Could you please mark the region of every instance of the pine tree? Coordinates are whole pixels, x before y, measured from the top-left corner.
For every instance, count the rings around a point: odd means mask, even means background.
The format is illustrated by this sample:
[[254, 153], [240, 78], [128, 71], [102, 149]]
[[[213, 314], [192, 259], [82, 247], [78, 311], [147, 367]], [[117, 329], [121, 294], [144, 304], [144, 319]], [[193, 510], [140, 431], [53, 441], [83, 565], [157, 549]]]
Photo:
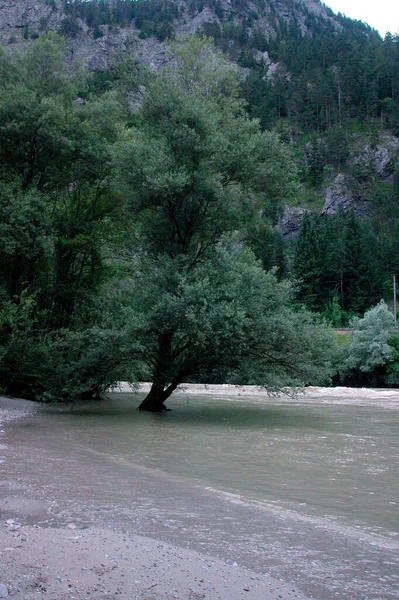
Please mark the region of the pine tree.
[[297, 299], [311, 309], [318, 311], [321, 307], [320, 291], [323, 272], [323, 261], [322, 250], [320, 246], [318, 232], [315, 218], [306, 212], [295, 248], [292, 272], [293, 277], [296, 282], [297, 295]]

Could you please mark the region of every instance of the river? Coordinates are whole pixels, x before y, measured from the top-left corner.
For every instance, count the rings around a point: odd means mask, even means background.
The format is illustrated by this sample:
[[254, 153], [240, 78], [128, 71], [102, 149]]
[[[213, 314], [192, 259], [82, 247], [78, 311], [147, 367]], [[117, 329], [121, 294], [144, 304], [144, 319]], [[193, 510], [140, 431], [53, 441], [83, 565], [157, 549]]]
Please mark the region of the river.
[[148, 414], [136, 411], [141, 394], [112, 393], [108, 402], [42, 407], [34, 416], [10, 424], [3, 450], [5, 479], [17, 487], [29, 486], [32, 493], [49, 504], [46, 516], [35, 515], [36, 522], [50, 526], [73, 519], [86, 527], [95, 522], [121, 530], [130, 530], [197, 550], [294, 582], [310, 595], [321, 600], [336, 598], [351, 600], [389, 600], [399, 597], [399, 394], [356, 392], [337, 394], [331, 391], [295, 399], [270, 398], [259, 394], [254, 397], [177, 394], [167, 403], [173, 412]]

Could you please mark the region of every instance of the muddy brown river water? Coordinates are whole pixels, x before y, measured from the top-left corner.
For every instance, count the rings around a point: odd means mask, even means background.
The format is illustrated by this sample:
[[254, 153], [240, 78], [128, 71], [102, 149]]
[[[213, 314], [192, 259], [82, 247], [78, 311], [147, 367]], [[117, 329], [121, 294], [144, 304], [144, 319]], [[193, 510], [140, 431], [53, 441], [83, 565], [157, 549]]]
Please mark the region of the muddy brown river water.
[[[306, 593], [321, 600], [391, 600], [399, 598], [399, 393], [364, 394], [352, 391], [342, 395], [314, 395], [296, 400], [255, 397], [178, 394], [167, 403], [173, 412], [146, 415], [135, 410], [142, 396], [135, 394], [112, 394], [109, 401], [69, 406], [41, 407], [34, 415], [9, 424], [0, 445], [2, 483], [21, 518], [45, 526], [55, 526], [73, 519], [84, 528], [96, 523], [120, 530], [129, 530], [204, 552], [295, 583]], [[19, 496], [26, 498], [28, 490], [32, 502], [46, 502], [46, 513], [41, 514], [38, 507], [18, 505]], [[0, 517], [5, 508], [0, 499]]]

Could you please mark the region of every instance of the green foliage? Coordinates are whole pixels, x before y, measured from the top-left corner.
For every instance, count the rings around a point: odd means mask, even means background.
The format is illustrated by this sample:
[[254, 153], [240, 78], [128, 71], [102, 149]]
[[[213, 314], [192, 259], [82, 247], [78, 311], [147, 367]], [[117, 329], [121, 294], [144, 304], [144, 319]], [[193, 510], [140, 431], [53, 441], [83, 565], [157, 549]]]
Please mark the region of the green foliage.
[[77, 18], [73, 16], [69, 16], [64, 18], [61, 25], [60, 33], [67, 37], [75, 38], [81, 31], [81, 27], [79, 22]]
[[41, 322], [45, 314], [40, 308], [36, 294], [23, 290], [17, 299], [3, 300], [1, 304], [0, 315], [0, 385], [5, 392], [11, 395], [33, 399], [37, 398], [37, 375], [41, 364], [40, 347], [38, 341], [40, 337]]
[[348, 323], [347, 322], [347, 316], [340, 306], [338, 297], [334, 295], [329, 305], [327, 310], [325, 310], [323, 315], [331, 325], [335, 328], [345, 327]]
[[[55, 393], [53, 380], [65, 378], [78, 395], [83, 393], [82, 386], [94, 387], [94, 376], [83, 377], [83, 355], [98, 357], [99, 386], [106, 361], [89, 348], [88, 340], [99, 318], [95, 305], [102, 286], [109, 276], [104, 249], [112, 238], [119, 206], [116, 195], [111, 188], [111, 145], [116, 141], [119, 121], [125, 118], [125, 109], [118, 101], [116, 92], [104, 93], [101, 98], [87, 98], [83, 106], [72, 101], [75, 82], [84, 80], [84, 72], [69, 77], [63, 57], [65, 43], [53, 34], [46, 34], [31, 47], [23, 59], [10, 59], [0, 54], [0, 70], [4, 75], [0, 83], [1, 146], [0, 191], [0, 293], [1, 311], [0, 334], [0, 379], [2, 388], [10, 393], [37, 398], [46, 390], [54, 396], [66, 397], [66, 393]], [[69, 344], [68, 360], [58, 372], [54, 361], [59, 348]], [[71, 352], [80, 339], [88, 347], [80, 354]], [[68, 372], [68, 368], [82, 374], [80, 385]]]
[[[236, 74], [206, 40], [196, 39], [176, 47], [179, 63], [176, 75], [146, 76], [144, 102], [132, 119], [127, 109], [126, 92], [137, 89], [140, 77], [135, 61], [116, 57], [108, 75], [107, 85], [99, 85], [83, 72], [68, 73], [64, 60], [65, 44], [59, 37], [47, 33], [34, 43], [22, 60], [0, 55], [0, 138], [1, 144], [0, 231], [2, 239], [0, 250], [0, 385], [6, 392], [31, 398], [65, 400], [71, 398], [96, 397], [119, 378], [134, 379], [137, 374], [170, 380], [174, 386], [184, 377], [211, 377], [217, 365], [220, 374], [254, 379], [253, 360], [244, 370], [244, 348], [259, 346], [263, 326], [263, 348], [274, 330], [280, 331], [261, 360], [260, 378], [274, 388], [288, 381], [298, 383], [325, 373], [325, 364], [306, 352], [299, 353], [292, 370], [287, 341], [307, 319], [311, 331], [311, 316], [294, 317], [288, 309], [288, 290], [271, 275], [267, 276], [244, 246], [246, 240], [255, 246], [270, 228], [268, 218], [282, 199], [295, 192], [295, 167], [288, 150], [273, 133], [260, 131], [258, 123], [249, 119], [239, 98]], [[119, 273], [129, 277], [120, 284], [121, 294], [108, 292]], [[243, 232], [227, 245], [225, 235], [239, 229]], [[274, 310], [285, 307], [285, 313], [271, 325]], [[179, 349], [173, 361], [169, 355], [172, 339]], [[234, 339], [241, 340], [242, 355], [233, 350]], [[84, 100], [73, 101], [79, 89], [84, 91]], [[283, 323], [291, 326], [282, 336]]]
[[385, 382], [389, 385], [395, 387], [397, 387], [399, 383], [399, 335], [396, 330], [391, 336], [388, 341], [388, 342], [392, 349], [392, 354], [391, 359], [387, 366], [387, 370]]
[[70, 100], [74, 92], [73, 88], [71, 89], [71, 79], [69, 76], [67, 66], [64, 60], [64, 56], [66, 51], [66, 45], [63, 39], [58, 36], [53, 32], [48, 32], [30, 46], [27, 52], [19, 62], [20, 78], [23, 83], [40, 97], [48, 96], [61, 97]]
[[40, 347], [40, 365], [36, 365], [37, 375], [35, 386], [35, 397], [43, 401], [67, 401], [73, 399], [94, 399], [103, 396], [108, 388], [124, 378], [135, 379], [132, 370], [133, 359], [132, 354], [134, 348], [130, 339], [128, 345], [123, 331], [118, 330], [115, 326], [108, 328], [103, 325], [93, 327], [80, 331], [60, 330], [49, 335], [44, 339]]
[[384, 278], [377, 253], [370, 255], [369, 248], [378, 246], [378, 237], [370, 222], [356, 218], [353, 213], [342, 212], [332, 216], [324, 215], [315, 218], [306, 213], [295, 248], [292, 271], [293, 276], [297, 283], [297, 298], [309, 308], [322, 312], [333, 325], [346, 326], [351, 313], [361, 314], [383, 296]]
[[334, 333], [336, 341], [337, 348], [341, 348], [346, 345], [349, 341], [350, 339], [350, 335], [349, 331], [347, 332], [334, 331]]
[[[257, 123], [248, 119], [235, 95], [235, 90], [230, 84], [231, 75], [223, 69], [213, 69], [213, 79], [210, 85], [209, 62], [194, 68], [183, 56], [179, 82], [162, 73], [148, 85], [138, 124], [126, 133], [126, 140], [119, 146], [116, 160], [127, 197], [131, 197], [131, 208], [140, 218], [142, 235], [147, 238], [153, 252], [163, 251], [172, 257], [182, 254], [189, 254], [194, 261], [205, 252], [208, 247], [219, 240], [221, 234], [253, 219], [272, 202], [278, 201], [295, 190], [295, 169], [287, 151], [274, 134], [260, 131]], [[193, 75], [188, 80], [188, 72]]]
[[[154, 384], [147, 401], [150, 410], [160, 410], [164, 400], [184, 378], [203, 378], [215, 368], [227, 378], [230, 372], [246, 372], [241, 377], [252, 381], [256, 376], [271, 388], [293, 383], [302, 384], [325, 376], [329, 357], [327, 337], [308, 313], [295, 314], [288, 307], [290, 295], [285, 284], [278, 284], [274, 275], [266, 275], [245, 248], [245, 242], [255, 243], [260, 239], [254, 232], [266, 224], [265, 217], [279, 201], [295, 191], [295, 169], [288, 150], [273, 133], [260, 131], [258, 123], [249, 119], [238, 98], [234, 75], [217, 55], [212, 56], [209, 41], [197, 38], [182, 47], [179, 53], [180, 64], [173, 77], [162, 73], [147, 84], [141, 109], [134, 124], [117, 147], [116, 160], [123, 192], [136, 224], [133, 265], [138, 274], [132, 278], [131, 301], [134, 313], [141, 315], [135, 337], [146, 350], [142, 358]], [[318, 359], [310, 348], [318, 348], [318, 336], [325, 341], [326, 354]], [[239, 229], [243, 232], [228, 245], [226, 235]]]
[[7, 185], [3, 184], [0, 190], [0, 237], [2, 241], [0, 248], [0, 299], [6, 300], [20, 297], [24, 290], [29, 290], [30, 294], [37, 293], [41, 286], [45, 284], [47, 276], [48, 257], [50, 252], [49, 237], [51, 233], [51, 220], [47, 212], [47, 203], [45, 197], [34, 189], [24, 193], [18, 185]]
[[317, 309], [319, 304], [318, 300], [320, 292], [320, 284], [323, 274], [323, 264], [322, 251], [318, 234], [316, 228], [316, 224], [315, 220], [310, 214], [306, 212], [296, 245], [292, 272], [297, 286], [297, 296], [299, 300], [309, 308]]
[[320, 147], [320, 143], [316, 142], [307, 145], [305, 150], [306, 172], [306, 176], [310, 183], [315, 187], [319, 185], [323, 182], [324, 177], [325, 161], [323, 155], [323, 148]]
[[327, 162], [333, 166], [336, 171], [340, 171], [347, 161], [349, 157], [349, 149], [347, 136], [347, 132], [340, 127], [336, 126], [328, 130], [326, 138], [325, 153]]
[[104, 36], [104, 33], [101, 28], [97, 27], [93, 30], [93, 37], [94, 39], [98, 39]]
[[174, 259], [166, 258], [141, 261], [137, 275], [131, 281], [131, 290], [125, 301], [130, 300], [130, 309], [134, 315], [139, 316], [137, 328], [132, 333], [143, 349], [142, 360], [146, 367], [144, 373], [151, 374], [151, 381], [162, 381], [165, 389], [172, 391], [181, 381], [231, 381], [264, 385], [270, 390], [279, 390], [286, 385], [299, 386], [310, 383], [328, 383], [329, 367], [333, 345], [331, 334], [310, 313], [303, 311], [296, 313], [289, 309], [290, 291], [288, 283], [279, 283], [273, 273], [266, 273], [249, 251], [238, 249], [235, 238], [219, 243], [209, 258], [192, 267], [182, 257]]
[[348, 375], [354, 372], [366, 373], [370, 373], [379, 368], [383, 367], [392, 360], [394, 350], [389, 341], [394, 331], [395, 325], [395, 320], [393, 314], [382, 300], [378, 305], [366, 311], [363, 318], [354, 317], [349, 326], [353, 329], [349, 342], [343, 347], [341, 367], [340, 370], [342, 375]]
[[173, 21], [179, 16], [179, 9], [177, 3], [169, 0], [114, 0], [110, 2], [91, 0], [70, 0], [65, 3], [65, 11], [68, 16], [62, 23], [62, 34], [76, 36], [79, 30], [78, 18], [83, 20], [93, 31], [94, 38], [100, 37], [100, 25], [112, 25], [129, 26], [133, 25], [140, 30], [140, 37], [145, 38], [151, 36], [155, 36], [162, 41], [166, 39], [174, 39]]
[[[254, 27], [249, 35], [238, 34], [237, 25], [231, 26], [224, 21], [219, 32], [207, 29], [207, 33], [214, 36], [218, 45], [236, 60], [240, 57], [248, 57], [253, 50], [266, 51], [273, 62], [278, 64], [278, 68], [273, 67], [273, 72], [266, 76], [262, 64], [246, 63], [252, 70], [243, 85], [250, 107], [251, 114], [260, 118], [264, 127], [273, 127], [279, 118], [289, 118], [294, 130], [327, 132], [330, 138], [330, 158], [339, 169], [344, 165], [345, 140], [337, 140], [341, 131], [344, 137], [352, 128], [352, 123], [371, 125], [377, 118], [394, 132], [398, 129], [399, 75], [399, 37], [387, 35], [383, 42], [375, 32], [361, 23], [340, 17], [343, 27], [339, 33], [327, 20], [309, 14], [306, 20], [308, 35], [303, 35], [303, 25], [292, 19], [288, 26], [281, 20], [274, 25], [278, 35], [266, 38]], [[330, 129], [336, 130], [330, 135]], [[337, 148], [335, 141], [339, 141]]]

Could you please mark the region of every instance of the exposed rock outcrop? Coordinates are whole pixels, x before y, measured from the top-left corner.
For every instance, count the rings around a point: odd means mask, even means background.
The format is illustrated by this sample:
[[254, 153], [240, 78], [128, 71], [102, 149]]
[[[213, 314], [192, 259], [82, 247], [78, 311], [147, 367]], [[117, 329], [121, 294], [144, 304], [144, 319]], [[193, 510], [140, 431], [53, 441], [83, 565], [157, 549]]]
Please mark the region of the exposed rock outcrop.
[[336, 214], [340, 209], [347, 212], [353, 210], [357, 216], [364, 216], [371, 213], [372, 208], [370, 202], [362, 196], [360, 192], [356, 191], [356, 182], [343, 173], [339, 173], [336, 177], [332, 185], [327, 188], [326, 195], [326, 199], [322, 210], [322, 214]]
[[302, 225], [303, 219], [307, 209], [285, 205], [283, 213], [278, 222], [278, 227], [284, 239], [288, 240], [295, 237], [298, 233]]
[[96, 39], [92, 36], [78, 36], [74, 40], [70, 40], [69, 45], [71, 56], [85, 66], [90, 70], [104, 70], [110, 66], [110, 58], [117, 52], [128, 53], [134, 55], [139, 62], [143, 62], [155, 69], [159, 69], [168, 65], [172, 60], [168, 45], [153, 37], [142, 39], [139, 36], [139, 32], [133, 28], [119, 29], [116, 28], [106, 33], [103, 37]]
[[11, 31], [15, 29], [29, 27], [32, 29], [39, 29], [44, 23], [43, 19], [45, 19], [47, 24], [50, 29], [58, 29], [62, 20], [65, 16], [64, 11], [64, 3], [60, 0], [0, 0], [0, 29], [2, 32]]
[[374, 145], [367, 144], [361, 149], [361, 153], [356, 156], [353, 161], [354, 165], [359, 167], [366, 174], [376, 174], [382, 181], [393, 184], [394, 182], [394, 163], [398, 156], [399, 152], [399, 139], [395, 136], [384, 133], [378, 136], [378, 140]]

